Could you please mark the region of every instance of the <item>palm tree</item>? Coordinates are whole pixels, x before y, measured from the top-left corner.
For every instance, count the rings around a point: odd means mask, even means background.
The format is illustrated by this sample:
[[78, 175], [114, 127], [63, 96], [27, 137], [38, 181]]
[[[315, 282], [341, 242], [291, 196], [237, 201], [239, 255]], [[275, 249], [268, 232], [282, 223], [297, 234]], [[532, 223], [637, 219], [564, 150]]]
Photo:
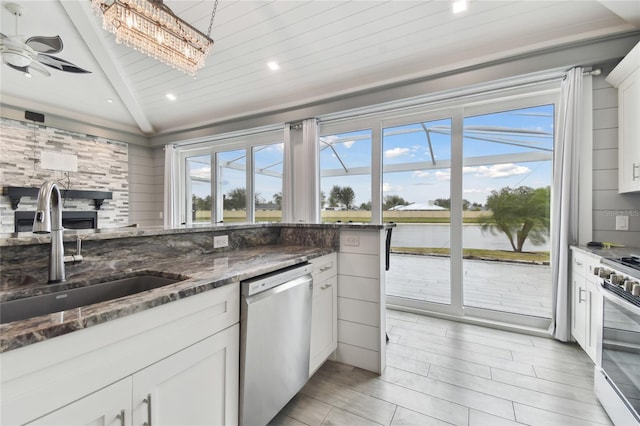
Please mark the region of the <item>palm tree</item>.
[[548, 187], [534, 189], [526, 186], [516, 188], [504, 187], [499, 192], [494, 190], [487, 199], [486, 206], [493, 214], [483, 219], [482, 230], [490, 232], [495, 235], [501, 232], [505, 234], [515, 252], [522, 252], [523, 245], [528, 238], [533, 245], [540, 245], [544, 243], [549, 235], [550, 223], [549, 211], [550, 195], [550, 188]]

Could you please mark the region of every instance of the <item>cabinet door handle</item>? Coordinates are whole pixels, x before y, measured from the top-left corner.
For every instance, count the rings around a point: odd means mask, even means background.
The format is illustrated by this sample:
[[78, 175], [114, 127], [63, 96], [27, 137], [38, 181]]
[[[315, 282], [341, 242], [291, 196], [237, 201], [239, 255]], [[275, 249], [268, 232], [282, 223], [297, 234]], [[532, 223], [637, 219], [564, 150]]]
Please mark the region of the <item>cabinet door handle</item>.
[[147, 394], [147, 398], [143, 399], [143, 403], [147, 404], [147, 422], [143, 423], [143, 426], [152, 426], [152, 410], [151, 403], [152, 405], [151, 398], [151, 394]]
[[321, 286], [321, 290], [325, 290], [333, 286], [332, 285], [330, 282], [329, 284], [327, 284], [323, 286]]
[[576, 259], [575, 262], [575, 264], [579, 266], [583, 266], [583, 263], [579, 261]]
[[323, 266], [320, 268], [320, 272], [323, 272], [331, 269], [332, 267], [332, 265], [325, 265], [327, 266]]
[[120, 420], [120, 424], [121, 426], [125, 426], [125, 411], [123, 408], [118, 415], [117, 414], [116, 419]]
[[632, 180], [634, 181], [638, 179], [640, 179], [640, 173], [637, 174], [636, 171], [640, 171], [640, 164], [638, 163], [633, 163], [632, 168], [632, 175], [633, 173]]
[[586, 292], [586, 290], [581, 288], [579, 290], [579, 303], [587, 301], [586, 300], [586, 298], [583, 298], [583, 294], [587, 293]]

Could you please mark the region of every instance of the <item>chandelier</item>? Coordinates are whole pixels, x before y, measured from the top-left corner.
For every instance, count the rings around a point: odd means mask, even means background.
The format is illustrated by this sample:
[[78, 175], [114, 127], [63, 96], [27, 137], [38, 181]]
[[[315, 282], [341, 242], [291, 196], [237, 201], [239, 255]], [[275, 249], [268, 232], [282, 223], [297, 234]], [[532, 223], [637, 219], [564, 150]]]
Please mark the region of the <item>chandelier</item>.
[[210, 36], [218, 0], [215, 1], [207, 36], [175, 15], [168, 6], [164, 5], [162, 0], [92, 0], [92, 6], [94, 13], [103, 15], [103, 28], [115, 35], [117, 43], [126, 45], [189, 75], [194, 76], [199, 69], [203, 67], [205, 58], [211, 51], [214, 43]]

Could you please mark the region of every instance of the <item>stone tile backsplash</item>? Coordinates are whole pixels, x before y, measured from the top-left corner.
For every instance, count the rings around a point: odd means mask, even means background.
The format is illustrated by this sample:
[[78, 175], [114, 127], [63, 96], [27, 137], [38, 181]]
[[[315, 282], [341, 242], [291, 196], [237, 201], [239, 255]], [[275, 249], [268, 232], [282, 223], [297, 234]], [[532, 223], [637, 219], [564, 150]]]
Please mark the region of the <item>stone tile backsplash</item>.
[[[114, 199], [105, 201], [98, 213], [98, 225], [102, 228], [128, 225], [129, 219], [128, 144], [99, 137], [49, 127], [40, 123], [23, 122], [0, 117], [0, 182], [2, 182], [2, 195], [0, 199], [0, 233], [14, 233], [14, 212], [11, 208], [9, 197], [5, 193], [4, 188], [8, 186], [19, 186], [38, 187], [46, 180], [58, 181], [63, 189], [111, 191]], [[40, 163], [41, 151], [52, 151], [58, 153], [77, 156], [77, 172], [67, 172], [43, 169]], [[80, 199], [65, 199], [63, 209], [73, 211], [94, 210], [93, 200]], [[36, 198], [23, 197], [18, 207], [19, 211], [31, 211], [35, 209]]]

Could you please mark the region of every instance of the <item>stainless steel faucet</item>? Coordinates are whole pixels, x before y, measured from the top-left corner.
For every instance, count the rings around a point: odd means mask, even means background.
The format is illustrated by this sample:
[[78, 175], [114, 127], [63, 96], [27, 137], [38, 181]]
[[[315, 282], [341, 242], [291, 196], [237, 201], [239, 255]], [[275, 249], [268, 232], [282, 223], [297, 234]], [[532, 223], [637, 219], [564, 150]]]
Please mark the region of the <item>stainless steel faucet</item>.
[[65, 272], [63, 238], [62, 213], [62, 200], [59, 188], [56, 183], [47, 180], [41, 187], [38, 194], [37, 205], [33, 227], [33, 232], [38, 234], [51, 233], [51, 249], [49, 261], [49, 283], [57, 283], [65, 281]]

